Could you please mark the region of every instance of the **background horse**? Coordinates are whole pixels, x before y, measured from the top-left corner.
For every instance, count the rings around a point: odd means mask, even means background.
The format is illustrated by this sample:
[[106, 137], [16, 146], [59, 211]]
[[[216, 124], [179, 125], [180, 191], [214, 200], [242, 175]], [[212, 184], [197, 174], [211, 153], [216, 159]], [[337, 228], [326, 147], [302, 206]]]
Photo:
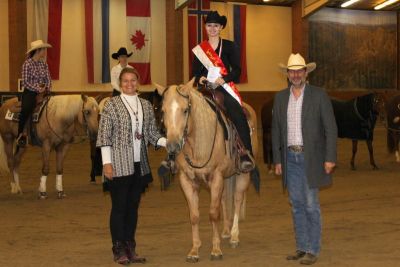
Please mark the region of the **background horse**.
[[[210, 188], [211, 196], [209, 215], [213, 230], [211, 259], [222, 259], [222, 252], [220, 246], [220, 238], [218, 228], [221, 204], [224, 217], [224, 224], [223, 237], [230, 237], [231, 246], [237, 246], [239, 242], [239, 215], [244, 196], [250, 181], [250, 173], [241, 173], [236, 176], [235, 207], [232, 229], [230, 224], [225, 203], [220, 201], [226, 193], [224, 189], [224, 179], [230, 177], [237, 172], [235, 161], [231, 154], [231, 147], [225, 141], [223, 126], [219, 123], [216, 114], [207, 101], [193, 86], [193, 80], [187, 84], [182, 86], [173, 85], [165, 89], [159, 86], [159, 91], [163, 92], [163, 102], [162, 106], [163, 118], [167, 139], [167, 151], [171, 154], [176, 154], [176, 164], [178, 168], [178, 176], [189, 207], [192, 230], [192, 248], [185, 259], [190, 262], [197, 262], [199, 258], [199, 249], [201, 245], [199, 233], [199, 188], [202, 180]], [[251, 121], [256, 123], [255, 112], [251, 112]], [[257, 131], [252, 131], [252, 140], [257, 137]], [[252, 145], [257, 144], [252, 141]], [[253, 147], [253, 151], [258, 150]]]
[[[101, 149], [96, 147], [96, 139], [90, 141], [91, 170], [90, 175], [90, 182], [95, 184], [96, 180], [96, 176], [102, 176], [102, 166]], [[152, 104], [157, 125], [161, 128], [161, 108], [162, 98], [156, 88], [154, 91], [144, 92], [139, 92], [139, 97], [148, 100]], [[96, 100], [99, 104], [100, 114], [105, 104], [111, 96], [111, 93], [108, 94], [102, 94], [96, 97]]]
[[261, 117], [263, 136], [263, 153], [264, 163], [268, 165], [267, 166], [269, 173], [273, 173], [272, 166], [273, 162], [272, 147], [272, 138], [271, 134], [272, 128], [271, 130], [272, 124], [272, 115], [273, 105], [274, 99], [272, 98], [263, 104], [261, 111]]
[[389, 153], [395, 153], [396, 158], [396, 162], [400, 162], [399, 144], [400, 140], [400, 95], [396, 95], [389, 99], [386, 104], [387, 120], [387, 145]]
[[375, 163], [372, 144], [375, 125], [382, 101], [377, 94], [371, 93], [366, 95], [360, 96], [347, 101], [331, 99], [337, 125], [339, 138], [347, 138], [352, 139], [352, 149], [351, 168], [355, 171], [355, 157], [357, 150], [358, 140], [366, 140], [370, 158], [370, 163], [374, 170], [379, 168]]
[[[32, 123], [38, 139], [42, 144], [42, 154], [43, 158], [42, 173], [39, 189], [39, 197], [43, 199], [47, 198], [46, 187], [46, 182], [49, 171], [49, 156], [52, 149], [56, 149], [56, 160], [57, 164], [56, 169], [56, 187], [59, 199], [65, 196], [62, 184], [63, 166], [63, 161], [69, 145], [73, 140], [74, 135], [87, 131], [91, 139], [96, 138], [98, 127], [98, 106], [94, 98], [82, 95], [62, 95], [50, 97], [46, 107], [44, 107], [40, 118], [37, 123]], [[5, 116], [8, 110], [12, 108], [18, 102], [16, 97], [5, 102], [0, 109], [0, 136], [3, 142], [0, 145], [0, 153], [5, 153], [7, 157], [7, 161], [8, 169], [11, 173], [11, 193], [22, 193], [19, 182], [19, 176], [18, 171], [22, 155], [26, 148], [19, 148], [14, 155], [13, 146], [17, 133], [18, 123], [13, 121], [6, 120]]]

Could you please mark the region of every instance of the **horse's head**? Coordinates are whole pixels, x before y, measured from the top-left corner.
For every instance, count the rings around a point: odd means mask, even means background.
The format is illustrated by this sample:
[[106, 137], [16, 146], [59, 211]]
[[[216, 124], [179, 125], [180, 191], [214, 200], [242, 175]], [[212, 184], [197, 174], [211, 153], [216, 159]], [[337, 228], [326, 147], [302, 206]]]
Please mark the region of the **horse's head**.
[[165, 128], [167, 140], [167, 144], [166, 148], [169, 153], [174, 154], [178, 153], [182, 150], [189, 126], [189, 119], [191, 108], [191, 96], [190, 96], [194, 80], [184, 85], [172, 85], [166, 88], [157, 85], [158, 92], [163, 95], [162, 106], [162, 120]]
[[82, 95], [82, 108], [80, 116], [78, 116], [79, 121], [86, 129], [91, 140], [95, 140], [97, 137], [98, 127], [98, 123], [99, 107], [96, 100], [92, 97], [89, 97], [85, 95]]

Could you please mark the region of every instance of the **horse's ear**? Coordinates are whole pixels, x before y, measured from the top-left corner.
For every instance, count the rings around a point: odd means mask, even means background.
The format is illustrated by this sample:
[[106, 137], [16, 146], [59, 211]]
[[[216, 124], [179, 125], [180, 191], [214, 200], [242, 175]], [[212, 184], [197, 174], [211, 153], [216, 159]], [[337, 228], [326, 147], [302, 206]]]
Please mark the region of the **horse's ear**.
[[195, 77], [194, 77], [187, 83], [186, 83], [185, 87], [192, 88], [193, 88], [194, 83], [195, 81]]
[[166, 88], [156, 83], [154, 83], [155, 88], [156, 87], [155, 91], [161, 96], [162, 96]]
[[81, 94], [81, 99], [82, 97], [83, 102], [86, 102], [88, 98], [88, 96], [84, 94]]

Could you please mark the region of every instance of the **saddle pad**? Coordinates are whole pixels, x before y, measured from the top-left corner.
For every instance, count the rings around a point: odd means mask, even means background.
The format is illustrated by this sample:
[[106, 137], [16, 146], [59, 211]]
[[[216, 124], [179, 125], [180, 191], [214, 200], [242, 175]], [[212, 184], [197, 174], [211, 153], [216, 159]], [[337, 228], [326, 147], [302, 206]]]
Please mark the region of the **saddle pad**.
[[[39, 107], [32, 115], [32, 122], [36, 123], [39, 121], [40, 117], [41, 114], [49, 99], [50, 98], [45, 98]], [[13, 112], [9, 109], [8, 109], [6, 114], [5, 117], [6, 120], [18, 122], [20, 117], [20, 112]]]

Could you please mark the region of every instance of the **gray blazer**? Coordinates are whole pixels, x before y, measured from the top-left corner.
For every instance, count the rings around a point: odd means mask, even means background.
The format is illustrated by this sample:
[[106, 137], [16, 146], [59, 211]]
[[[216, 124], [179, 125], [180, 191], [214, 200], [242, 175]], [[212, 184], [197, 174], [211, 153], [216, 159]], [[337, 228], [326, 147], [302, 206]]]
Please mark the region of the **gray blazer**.
[[[331, 176], [325, 173], [324, 162], [336, 162], [336, 154], [337, 128], [331, 102], [327, 94], [322, 88], [306, 85], [305, 87], [302, 110], [302, 131], [304, 150], [306, 174], [310, 188], [315, 188], [330, 185], [332, 181]], [[272, 139], [273, 159], [275, 164], [282, 163], [283, 187], [286, 188], [286, 180], [287, 166], [286, 162], [287, 156], [287, 112], [290, 93], [290, 88], [286, 88], [276, 94], [274, 100], [272, 126]]]
[[[133, 135], [130, 115], [120, 96], [116, 96], [111, 98], [105, 105], [101, 115], [96, 146], [98, 147], [107, 146], [111, 146], [113, 170], [116, 177], [130, 175], [134, 173], [134, 156]], [[157, 141], [162, 137], [156, 125], [153, 109], [149, 101], [139, 98], [142, 107], [143, 115], [142, 132], [144, 137], [141, 142], [140, 160], [141, 166], [141, 177], [151, 173], [147, 154], [147, 147], [150, 142], [153, 145], [157, 148]]]

